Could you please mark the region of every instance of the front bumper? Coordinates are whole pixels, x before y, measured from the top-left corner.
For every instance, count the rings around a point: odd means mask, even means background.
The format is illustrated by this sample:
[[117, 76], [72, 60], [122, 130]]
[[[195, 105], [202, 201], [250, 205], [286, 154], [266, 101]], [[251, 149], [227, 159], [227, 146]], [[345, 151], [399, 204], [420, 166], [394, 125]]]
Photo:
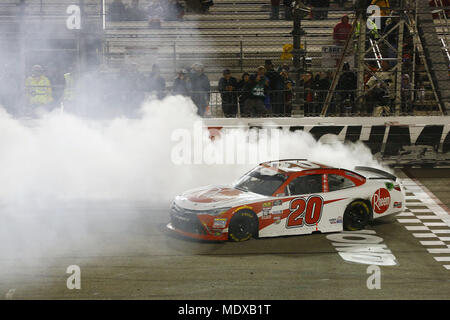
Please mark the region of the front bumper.
[[197, 239], [206, 240], [212, 240], [216, 241], [227, 240], [228, 236], [227, 229], [223, 229], [211, 228], [208, 222], [213, 221], [210, 216], [204, 215], [198, 215], [193, 212], [179, 208], [172, 207], [170, 214], [170, 222], [167, 226], [168, 229], [184, 236]]
[[212, 234], [208, 233], [202, 234], [194, 233], [185, 231], [177, 228], [176, 228], [171, 222], [166, 225], [167, 229], [183, 236], [200, 240], [219, 241], [224, 241], [228, 240], [228, 233], [224, 232], [219, 235]]

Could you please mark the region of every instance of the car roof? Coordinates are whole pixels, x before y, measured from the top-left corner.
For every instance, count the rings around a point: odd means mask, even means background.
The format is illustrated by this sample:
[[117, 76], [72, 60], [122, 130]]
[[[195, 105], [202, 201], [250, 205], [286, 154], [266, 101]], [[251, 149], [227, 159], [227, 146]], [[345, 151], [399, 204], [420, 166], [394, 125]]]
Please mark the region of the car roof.
[[306, 159], [284, 159], [280, 160], [277, 160], [264, 162], [259, 165], [273, 169], [280, 172], [287, 174], [295, 173], [309, 170], [320, 169], [339, 169], [311, 161], [309, 161]]

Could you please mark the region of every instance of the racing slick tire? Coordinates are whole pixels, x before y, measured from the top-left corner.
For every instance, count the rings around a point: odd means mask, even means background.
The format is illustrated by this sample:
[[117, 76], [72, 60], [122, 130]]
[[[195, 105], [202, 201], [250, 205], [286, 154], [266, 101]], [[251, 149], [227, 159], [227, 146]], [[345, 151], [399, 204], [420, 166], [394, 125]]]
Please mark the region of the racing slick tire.
[[370, 219], [370, 206], [365, 201], [361, 200], [356, 200], [348, 205], [344, 213], [343, 220], [343, 226], [344, 230], [353, 231], [364, 229], [368, 223]]
[[256, 215], [252, 211], [248, 210], [243, 210], [236, 213], [232, 218], [230, 222], [228, 230], [229, 230], [228, 235], [230, 241], [240, 242], [248, 240], [252, 237], [257, 237], [258, 225], [258, 221]]

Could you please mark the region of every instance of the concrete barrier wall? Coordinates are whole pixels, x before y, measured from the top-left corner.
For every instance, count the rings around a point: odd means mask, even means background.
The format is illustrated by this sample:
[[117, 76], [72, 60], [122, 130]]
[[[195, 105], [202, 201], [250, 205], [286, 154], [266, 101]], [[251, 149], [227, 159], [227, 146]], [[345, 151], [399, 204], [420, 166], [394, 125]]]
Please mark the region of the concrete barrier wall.
[[368, 146], [376, 158], [394, 166], [415, 165], [433, 165], [446, 166], [450, 165], [450, 117], [430, 116], [426, 117], [386, 117], [374, 118], [366, 117], [312, 118], [247, 118], [233, 119], [213, 118], [205, 119], [205, 124], [210, 128], [251, 128], [274, 127], [286, 129], [293, 131], [301, 130], [311, 133], [315, 139], [323, 141], [325, 135], [330, 134], [336, 135], [340, 141], [348, 141], [352, 142], [361, 141]]

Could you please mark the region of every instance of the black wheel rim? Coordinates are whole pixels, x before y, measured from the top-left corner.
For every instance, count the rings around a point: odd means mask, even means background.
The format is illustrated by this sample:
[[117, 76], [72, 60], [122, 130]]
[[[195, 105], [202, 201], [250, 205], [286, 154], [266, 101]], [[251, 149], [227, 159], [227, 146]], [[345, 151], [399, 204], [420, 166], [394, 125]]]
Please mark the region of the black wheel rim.
[[366, 211], [362, 206], [358, 205], [351, 208], [348, 213], [348, 217], [350, 218], [350, 225], [351, 227], [360, 229], [364, 227], [365, 226], [367, 222], [367, 218]]
[[247, 219], [241, 219], [238, 221], [236, 221], [236, 224], [233, 231], [234, 235], [239, 239], [243, 239], [248, 238], [249, 234], [251, 234], [253, 229], [253, 223]]

